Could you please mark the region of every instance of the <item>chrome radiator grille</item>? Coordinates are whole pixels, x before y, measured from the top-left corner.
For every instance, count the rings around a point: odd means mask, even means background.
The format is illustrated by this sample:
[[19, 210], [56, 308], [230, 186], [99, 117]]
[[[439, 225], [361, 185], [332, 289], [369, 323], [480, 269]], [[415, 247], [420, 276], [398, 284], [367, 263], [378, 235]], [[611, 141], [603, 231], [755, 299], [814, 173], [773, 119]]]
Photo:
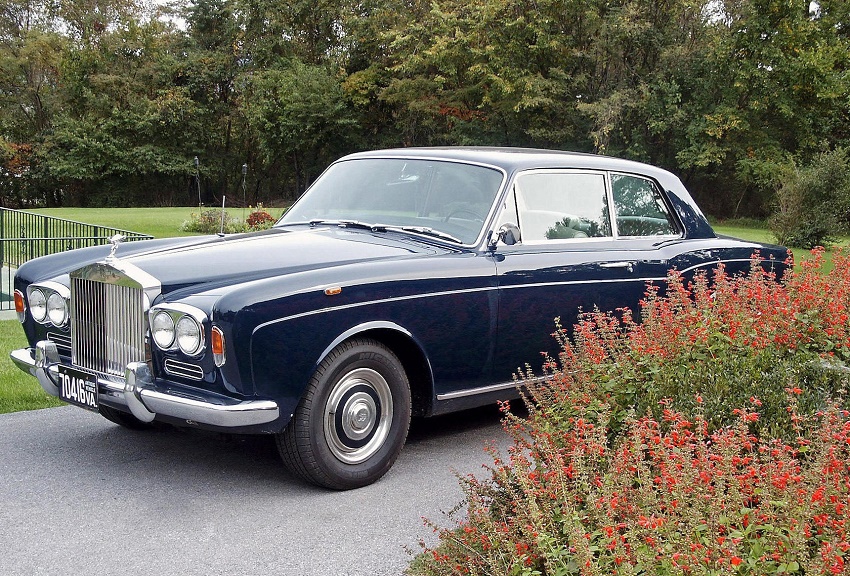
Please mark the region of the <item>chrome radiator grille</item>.
[[145, 361], [145, 335], [146, 327], [143, 290], [139, 288], [71, 277], [71, 318], [72, 360], [75, 365], [106, 375], [124, 377], [125, 368], [129, 362]]

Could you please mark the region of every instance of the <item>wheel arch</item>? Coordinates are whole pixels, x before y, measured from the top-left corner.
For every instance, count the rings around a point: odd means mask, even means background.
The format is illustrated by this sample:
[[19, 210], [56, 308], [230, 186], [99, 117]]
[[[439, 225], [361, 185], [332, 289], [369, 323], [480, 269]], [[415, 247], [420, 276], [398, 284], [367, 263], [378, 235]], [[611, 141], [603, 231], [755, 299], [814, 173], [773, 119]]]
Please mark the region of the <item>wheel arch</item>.
[[370, 338], [381, 343], [393, 352], [401, 363], [408, 378], [411, 393], [412, 411], [414, 416], [428, 416], [433, 410], [434, 394], [433, 373], [430, 362], [423, 348], [410, 331], [393, 322], [375, 321], [353, 327], [341, 334], [328, 345], [316, 362], [316, 367], [335, 348], [344, 342], [356, 338]]

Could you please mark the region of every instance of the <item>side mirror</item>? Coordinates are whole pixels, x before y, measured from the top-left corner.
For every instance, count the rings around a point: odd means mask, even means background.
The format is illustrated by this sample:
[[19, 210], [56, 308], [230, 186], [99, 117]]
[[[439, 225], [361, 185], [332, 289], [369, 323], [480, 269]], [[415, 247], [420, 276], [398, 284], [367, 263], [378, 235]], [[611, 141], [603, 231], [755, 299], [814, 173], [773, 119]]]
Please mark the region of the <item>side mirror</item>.
[[507, 223], [502, 225], [491, 242], [490, 248], [495, 249], [498, 241], [500, 241], [506, 245], [511, 246], [517, 244], [521, 239], [520, 229], [515, 224]]

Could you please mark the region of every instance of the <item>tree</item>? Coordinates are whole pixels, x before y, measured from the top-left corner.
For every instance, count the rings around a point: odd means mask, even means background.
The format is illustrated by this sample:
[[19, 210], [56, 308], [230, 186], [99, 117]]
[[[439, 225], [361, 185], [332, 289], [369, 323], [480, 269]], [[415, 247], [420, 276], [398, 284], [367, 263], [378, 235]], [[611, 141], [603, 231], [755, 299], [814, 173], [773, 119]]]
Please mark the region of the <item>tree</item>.
[[[702, 81], [705, 91], [692, 93], [693, 120], [689, 125], [677, 158], [682, 169], [700, 171], [703, 175], [726, 174], [729, 185], [722, 201], [706, 202], [706, 207], [716, 212], [737, 214], [746, 203], [750, 213], [765, 215], [769, 211], [775, 179], [782, 174], [792, 156], [805, 163], [822, 150], [824, 142], [846, 143], [846, 104], [850, 89], [847, 73], [848, 39], [838, 22], [847, 20], [847, 9], [843, 6], [843, 16], [836, 15], [831, 2], [819, 16], [809, 12], [809, 4], [774, 0], [750, 0], [722, 3], [717, 14], [707, 24], [711, 31], [701, 65], [691, 74]], [[711, 198], [698, 194], [700, 200]]]
[[351, 147], [357, 126], [338, 80], [322, 66], [308, 65], [296, 60], [286, 68], [257, 71], [249, 80], [245, 101], [245, 114], [257, 134], [256, 138], [266, 162], [274, 162], [284, 157], [291, 159], [295, 175], [297, 192], [302, 191], [332, 159]]

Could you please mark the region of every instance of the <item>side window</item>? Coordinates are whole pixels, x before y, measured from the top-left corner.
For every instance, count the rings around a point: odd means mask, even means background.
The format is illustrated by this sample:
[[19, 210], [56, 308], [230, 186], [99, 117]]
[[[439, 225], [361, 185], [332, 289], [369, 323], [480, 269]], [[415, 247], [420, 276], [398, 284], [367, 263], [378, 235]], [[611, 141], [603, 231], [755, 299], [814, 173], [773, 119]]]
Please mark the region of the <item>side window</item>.
[[621, 174], [612, 174], [611, 178], [613, 198], [616, 212], [617, 231], [620, 236], [640, 236], [679, 235], [675, 223], [656, 186], [649, 180], [639, 177]]
[[516, 183], [516, 198], [522, 241], [529, 242], [596, 237], [608, 237], [612, 236], [604, 174], [573, 172], [531, 172], [518, 176]]

